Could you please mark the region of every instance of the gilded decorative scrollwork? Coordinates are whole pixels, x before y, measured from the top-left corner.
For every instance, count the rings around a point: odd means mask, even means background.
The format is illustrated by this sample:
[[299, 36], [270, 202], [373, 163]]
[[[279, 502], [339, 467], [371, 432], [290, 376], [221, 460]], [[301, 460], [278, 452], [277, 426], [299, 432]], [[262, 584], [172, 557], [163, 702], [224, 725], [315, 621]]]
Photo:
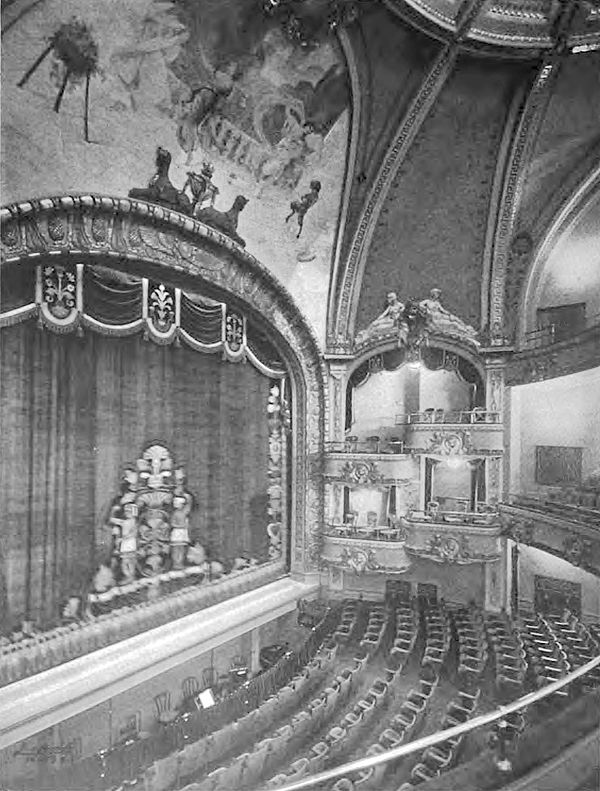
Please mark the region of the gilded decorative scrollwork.
[[376, 462], [348, 461], [341, 469], [337, 479], [351, 486], [379, 486], [385, 483], [384, 476], [379, 470]]
[[427, 452], [439, 455], [456, 455], [467, 454], [471, 452], [473, 448], [473, 444], [470, 432], [464, 430], [448, 431], [435, 431], [429, 441]]

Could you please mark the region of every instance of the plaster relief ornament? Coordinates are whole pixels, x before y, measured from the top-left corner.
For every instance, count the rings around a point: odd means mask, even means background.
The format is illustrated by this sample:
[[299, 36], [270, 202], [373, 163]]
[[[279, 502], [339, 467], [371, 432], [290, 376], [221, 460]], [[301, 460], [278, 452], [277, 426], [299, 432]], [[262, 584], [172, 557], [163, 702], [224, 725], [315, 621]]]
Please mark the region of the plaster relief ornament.
[[351, 549], [343, 548], [340, 557], [339, 561], [342, 566], [352, 569], [357, 576], [362, 574], [369, 570], [377, 570], [381, 566], [376, 560], [374, 550]]
[[428, 452], [446, 456], [451, 456], [467, 454], [471, 452], [473, 448], [473, 444], [470, 432], [464, 430], [448, 431], [441, 430], [433, 433], [429, 441]]
[[409, 554], [438, 563], [446, 563], [462, 565], [477, 563], [488, 563], [497, 561], [501, 555], [495, 553], [489, 554], [477, 554], [472, 551], [467, 536], [443, 536], [436, 533], [428, 542], [427, 546], [423, 547], [405, 546], [406, 550]]

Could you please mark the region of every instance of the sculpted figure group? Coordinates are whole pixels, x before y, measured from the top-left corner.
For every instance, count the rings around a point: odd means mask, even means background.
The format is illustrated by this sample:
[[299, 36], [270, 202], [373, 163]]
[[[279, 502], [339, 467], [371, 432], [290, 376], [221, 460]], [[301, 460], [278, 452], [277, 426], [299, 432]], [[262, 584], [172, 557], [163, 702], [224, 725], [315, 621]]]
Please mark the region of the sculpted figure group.
[[418, 345], [428, 333], [438, 333], [459, 337], [477, 345], [477, 334], [474, 328], [466, 323], [443, 307], [440, 300], [441, 292], [440, 288], [432, 288], [428, 298], [418, 301], [410, 298], [404, 303], [400, 301], [396, 292], [388, 292], [386, 299], [386, 308], [369, 325], [356, 335], [356, 344], [360, 345], [371, 339], [385, 336], [395, 330], [397, 334], [399, 347], [405, 347], [410, 343]]

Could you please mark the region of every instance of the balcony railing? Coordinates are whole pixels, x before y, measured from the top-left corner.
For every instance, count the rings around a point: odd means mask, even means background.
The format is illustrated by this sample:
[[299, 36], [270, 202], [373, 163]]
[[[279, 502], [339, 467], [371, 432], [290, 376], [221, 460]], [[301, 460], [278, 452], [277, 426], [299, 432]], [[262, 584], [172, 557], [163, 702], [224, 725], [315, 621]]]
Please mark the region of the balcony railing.
[[600, 528], [600, 509], [596, 507], [590, 507], [549, 498], [539, 494], [509, 494], [509, 504], [518, 507], [525, 508], [556, 517], [581, 523]]
[[448, 424], [496, 424], [500, 422], [500, 413], [496, 411], [489, 411], [482, 408], [475, 408], [470, 410], [459, 410], [428, 409], [421, 412], [403, 413], [396, 415], [395, 421], [396, 425], [427, 424], [435, 423]]
[[325, 535], [332, 537], [362, 540], [385, 541], [404, 541], [406, 537], [406, 531], [401, 525], [385, 526], [357, 526], [345, 523], [341, 524], [331, 523], [326, 525]]
[[530, 349], [535, 348], [543, 348], [561, 342], [570, 340], [586, 330], [594, 327], [600, 325], [600, 312], [590, 317], [586, 317], [585, 321], [580, 325], [572, 325], [553, 323], [543, 327], [538, 328], [525, 334], [525, 346]]
[[326, 451], [334, 453], [363, 453], [392, 455], [405, 453], [405, 446], [404, 441], [396, 437], [386, 438], [382, 438], [378, 436], [374, 436], [361, 439], [357, 436], [347, 436], [344, 440], [326, 442]]
[[[328, 769], [279, 787], [281, 791], [302, 791], [306, 789], [332, 787], [327, 785], [339, 777], [357, 777], [359, 773], [370, 777], [370, 772], [377, 767], [399, 760], [452, 740], [458, 740], [480, 728], [491, 726], [495, 723], [506, 723], [507, 718], [512, 715], [525, 713], [530, 708], [558, 693], [562, 692], [574, 682], [594, 672], [600, 665], [600, 657], [595, 657], [585, 664], [567, 675], [492, 711], [474, 716], [473, 718], [454, 726], [417, 739], [393, 748], [359, 758], [339, 766]], [[597, 705], [596, 694], [592, 692], [587, 707], [581, 704], [582, 713], [580, 718], [592, 732], [597, 723], [597, 714], [593, 709]], [[501, 778], [505, 770], [500, 761], [504, 753], [499, 747], [495, 765], [490, 762], [489, 772], [495, 774], [496, 783], [486, 785], [486, 788], [498, 787], [505, 784], [507, 778]], [[508, 773], [513, 768], [509, 763]], [[565, 745], [570, 744], [567, 737]], [[595, 749], [593, 743], [591, 749]], [[585, 697], [583, 703], [587, 702]]]
[[499, 514], [494, 508], [483, 512], [478, 511], [474, 512], [470, 511], [438, 511], [434, 513], [430, 511], [411, 511], [405, 518], [407, 522], [427, 523], [433, 527], [453, 525], [454, 526], [467, 526], [488, 527], [497, 526]]

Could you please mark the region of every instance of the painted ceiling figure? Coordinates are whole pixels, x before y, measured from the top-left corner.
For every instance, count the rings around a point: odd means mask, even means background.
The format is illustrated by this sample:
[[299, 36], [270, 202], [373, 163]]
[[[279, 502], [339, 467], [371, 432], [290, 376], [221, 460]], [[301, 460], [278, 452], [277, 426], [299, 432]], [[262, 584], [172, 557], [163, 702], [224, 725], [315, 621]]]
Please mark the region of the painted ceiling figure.
[[292, 201], [290, 205], [291, 210], [290, 214], [286, 217], [286, 224], [296, 213], [298, 224], [298, 229], [297, 238], [299, 238], [302, 231], [305, 216], [310, 208], [317, 202], [321, 188], [321, 183], [317, 180], [310, 181], [310, 191], [302, 196], [299, 200]]
[[187, 154], [188, 165], [198, 142], [198, 129], [205, 120], [217, 111], [222, 101], [228, 98], [232, 92], [237, 71], [237, 63], [232, 63], [224, 70], [215, 71], [211, 85], [204, 85], [191, 91], [191, 95], [189, 99], [181, 101], [178, 117], [177, 139], [181, 147]]

